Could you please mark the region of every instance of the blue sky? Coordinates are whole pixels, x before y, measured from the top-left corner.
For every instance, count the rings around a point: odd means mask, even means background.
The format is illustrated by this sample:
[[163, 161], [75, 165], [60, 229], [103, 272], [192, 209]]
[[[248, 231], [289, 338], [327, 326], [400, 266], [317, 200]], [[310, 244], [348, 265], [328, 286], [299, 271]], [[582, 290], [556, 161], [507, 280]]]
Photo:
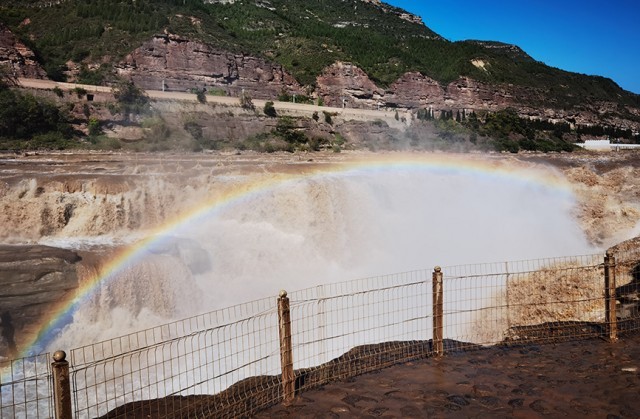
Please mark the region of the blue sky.
[[640, 94], [640, 0], [582, 0], [481, 0], [382, 0], [420, 16], [428, 27], [450, 41], [473, 39], [500, 41], [518, 45], [535, 59], [551, 66], [579, 73], [609, 77], [625, 89]]

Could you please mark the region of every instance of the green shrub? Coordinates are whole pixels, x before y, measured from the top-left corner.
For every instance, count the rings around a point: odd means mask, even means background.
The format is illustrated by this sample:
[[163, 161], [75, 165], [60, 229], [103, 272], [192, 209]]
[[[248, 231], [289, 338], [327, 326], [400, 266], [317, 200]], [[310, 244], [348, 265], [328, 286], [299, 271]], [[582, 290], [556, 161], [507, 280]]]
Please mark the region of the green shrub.
[[224, 89], [216, 87], [212, 87], [208, 89], [208, 94], [214, 96], [226, 96], [226, 92]]
[[330, 112], [324, 111], [323, 110], [324, 117], [324, 121], [329, 124], [333, 124], [332, 115]]
[[255, 110], [255, 106], [253, 103], [251, 96], [247, 93], [243, 91], [239, 98], [240, 104], [240, 106], [244, 109], [251, 110]]
[[274, 102], [270, 101], [267, 101], [264, 106], [264, 107], [263, 111], [265, 115], [274, 118], [272, 117], [277, 117], [277, 113], [275, 108], [274, 106]]
[[194, 139], [198, 141], [203, 139], [203, 133], [202, 126], [201, 126], [197, 123], [193, 121], [187, 121], [183, 126], [183, 127]]
[[68, 115], [54, 104], [27, 94], [21, 94], [7, 89], [0, 91], [0, 137], [19, 139], [29, 139], [35, 136], [51, 133], [56, 133], [66, 139], [70, 139], [74, 132], [69, 122]]
[[83, 88], [79, 87], [76, 87], [71, 90], [71, 92], [76, 94], [79, 99], [87, 95], [87, 90]]
[[117, 111], [114, 113], [123, 113], [126, 120], [129, 119], [130, 114], [138, 114], [149, 113], [150, 110], [149, 99], [144, 92], [130, 81], [121, 80], [114, 88], [114, 96], [117, 101], [117, 105], [110, 109]]
[[91, 117], [93, 118], [89, 118], [88, 127], [88, 132], [90, 136], [96, 136], [102, 133], [100, 122], [97, 118]]
[[207, 102], [206, 94], [206, 90], [202, 90], [198, 89], [196, 93], [196, 97], [199, 103], [203, 104]]

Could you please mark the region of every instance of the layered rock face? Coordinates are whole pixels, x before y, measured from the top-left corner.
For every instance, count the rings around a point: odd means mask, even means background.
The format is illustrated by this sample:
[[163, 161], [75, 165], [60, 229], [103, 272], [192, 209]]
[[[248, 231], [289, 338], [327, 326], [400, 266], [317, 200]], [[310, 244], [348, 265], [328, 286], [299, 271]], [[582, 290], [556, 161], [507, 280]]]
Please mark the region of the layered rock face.
[[409, 72], [405, 74], [385, 90], [377, 86], [364, 71], [352, 64], [338, 62], [328, 67], [317, 79], [317, 92], [326, 105], [342, 107], [344, 99], [344, 106], [358, 108], [392, 107], [408, 108], [433, 107], [439, 109], [473, 109], [494, 110], [512, 106], [519, 100], [507, 89], [481, 83], [466, 77], [461, 78], [445, 86], [432, 79], [417, 72]]
[[372, 108], [376, 106], [384, 93], [368, 76], [365, 72], [358, 67], [349, 63], [337, 62], [325, 69], [324, 73], [317, 77], [317, 95], [323, 100], [326, 105], [338, 107], [357, 107]]
[[397, 107], [416, 108], [434, 106], [442, 106], [445, 98], [445, 91], [438, 82], [417, 72], [411, 72], [404, 75], [389, 87], [384, 96], [384, 100], [387, 106]]
[[39, 65], [35, 59], [35, 53], [18, 40], [12, 32], [4, 25], [0, 22], [0, 66], [6, 66], [13, 77], [19, 77], [43, 79], [47, 77], [43, 68]]
[[[382, 107], [415, 109], [432, 107], [436, 113], [442, 110], [456, 110], [496, 111], [510, 107], [516, 109], [521, 116], [561, 121], [571, 121], [580, 124], [608, 124], [619, 127], [640, 130], [640, 124], [617, 116], [617, 104], [606, 102], [583, 104], [579, 108], [545, 107], [534, 105], [544, 102], [545, 94], [543, 90], [512, 85], [495, 85], [483, 83], [468, 77], [462, 77], [444, 86], [438, 82], [417, 72], [406, 73], [386, 89], [379, 88], [363, 70], [352, 64], [338, 62], [328, 67], [317, 79], [316, 93], [329, 106], [357, 108], [374, 109]], [[627, 113], [640, 115], [640, 109], [627, 107]]]
[[198, 88], [220, 87], [227, 95], [238, 96], [243, 90], [254, 98], [267, 99], [277, 97], [283, 90], [291, 93], [302, 94], [302, 89], [295, 79], [280, 66], [259, 58], [218, 50], [208, 45], [183, 39], [173, 36], [164, 36], [158, 35], [135, 50], [116, 68], [121, 75], [130, 77], [141, 89], [183, 91]]
[[78, 285], [78, 279], [76, 271], [76, 263], [80, 261], [80, 257], [72, 251], [44, 246], [15, 246], [1, 245], [0, 250], [0, 356], [13, 357], [17, 355], [17, 348], [23, 347], [26, 339], [33, 335], [41, 321], [52, 313], [56, 302], [60, 301], [68, 294], [74, 292]]

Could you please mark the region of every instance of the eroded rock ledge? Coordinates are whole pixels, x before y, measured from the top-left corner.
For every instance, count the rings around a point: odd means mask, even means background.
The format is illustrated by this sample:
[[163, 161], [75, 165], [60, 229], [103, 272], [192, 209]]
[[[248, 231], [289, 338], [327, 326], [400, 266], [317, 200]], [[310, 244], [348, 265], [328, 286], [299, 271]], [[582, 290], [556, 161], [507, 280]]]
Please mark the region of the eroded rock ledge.
[[24, 341], [35, 332], [40, 323], [54, 308], [55, 303], [74, 291], [78, 285], [76, 265], [81, 259], [79, 255], [73, 251], [41, 245], [0, 245], [0, 356], [13, 357], [17, 355], [17, 348], [23, 347]]

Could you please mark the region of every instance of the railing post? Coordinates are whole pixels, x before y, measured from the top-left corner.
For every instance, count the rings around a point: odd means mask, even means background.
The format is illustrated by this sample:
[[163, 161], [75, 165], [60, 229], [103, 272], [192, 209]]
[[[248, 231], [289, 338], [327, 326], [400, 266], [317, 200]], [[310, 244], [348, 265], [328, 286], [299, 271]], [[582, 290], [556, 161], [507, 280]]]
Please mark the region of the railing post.
[[433, 274], [432, 288], [433, 296], [433, 349], [435, 356], [442, 356], [444, 352], [443, 343], [443, 276], [440, 266], [435, 266]]
[[608, 330], [608, 337], [609, 341], [613, 342], [617, 340], [617, 325], [616, 302], [616, 277], [615, 273], [616, 269], [616, 260], [614, 256], [612, 256], [610, 252], [607, 252], [604, 260], [605, 292], [605, 320]]
[[61, 350], [57, 350], [53, 355], [54, 362], [52, 363], [53, 383], [54, 408], [55, 418], [58, 419], [72, 419], [72, 411], [71, 394], [69, 370], [69, 363], [66, 359], [66, 353]]
[[279, 295], [278, 302], [278, 313], [279, 327], [280, 347], [282, 378], [283, 402], [286, 404], [292, 402], [295, 396], [295, 378], [293, 366], [292, 341], [290, 307], [289, 299], [286, 291], [282, 290]]

